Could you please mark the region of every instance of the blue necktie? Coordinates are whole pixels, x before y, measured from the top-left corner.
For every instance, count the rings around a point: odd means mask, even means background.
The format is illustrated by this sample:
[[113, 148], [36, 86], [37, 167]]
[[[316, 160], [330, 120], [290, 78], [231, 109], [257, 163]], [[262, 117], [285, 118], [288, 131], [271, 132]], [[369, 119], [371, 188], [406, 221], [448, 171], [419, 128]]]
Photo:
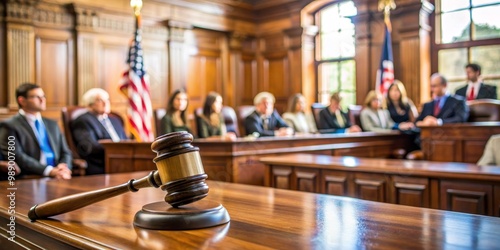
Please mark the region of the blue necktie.
[[35, 121], [35, 126], [38, 132], [38, 141], [41, 149], [46, 158], [46, 163], [51, 166], [55, 166], [54, 153], [54, 152], [49, 142], [45, 128], [40, 122], [37, 118]]

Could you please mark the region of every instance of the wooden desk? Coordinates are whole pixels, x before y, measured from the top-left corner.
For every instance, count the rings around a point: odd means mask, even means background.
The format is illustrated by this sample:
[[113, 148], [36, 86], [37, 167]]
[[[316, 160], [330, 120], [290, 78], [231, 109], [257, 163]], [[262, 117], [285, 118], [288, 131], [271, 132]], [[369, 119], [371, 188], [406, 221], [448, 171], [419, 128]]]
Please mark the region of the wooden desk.
[[420, 127], [421, 131], [421, 145], [425, 160], [452, 162], [456, 162], [477, 163], [482, 154], [487, 141], [491, 135], [500, 134], [500, 122], [478, 122], [474, 123], [446, 124], [439, 126], [424, 126]]
[[[216, 227], [187, 231], [158, 231], [142, 229], [132, 226], [134, 214], [145, 204], [162, 200], [165, 194], [160, 189], [146, 189], [112, 198], [69, 213], [56, 216], [49, 220], [39, 220], [33, 223], [27, 220], [28, 209], [36, 203], [79, 192], [97, 189], [126, 182], [129, 178], [141, 178], [146, 172], [79, 177], [68, 181], [46, 180], [26, 180], [16, 182], [16, 243], [30, 249], [44, 248], [49, 249], [208, 249], [347, 249], [368, 248], [391, 249], [494, 249], [500, 245], [500, 219], [498, 218], [366, 201], [349, 198], [221, 182], [209, 182], [210, 192], [207, 198], [222, 203], [231, 215], [230, 223]], [[12, 242], [7, 240], [6, 228], [10, 216], [7, 211], [9, 201], [5, 195], [0, 200], [1, 247], [5, 249], [15, 249]], [[3, 191], [8, 187], [6, 182], [1, 182], [0, 187]]]
[[[215, 180], [264, 186], [265, 166], [258, 159], [264, 156], [272, 156], [296, 152], [332, 155], [346, 155], [364, 157], [388, 158], [396, 148], [406, 148], [410, 142], [410, 138], [397, 132], [385, 133], [365, 133], [297, 136], [289, 137], [266, 137], [250, 140], [243, 138], [239, 138], [235, 141], [212, 139], [196, 139], [192, 144], [200, 148], [200, 153], [205, 170], [211, 180]], [[147, 170], [152, 170], [156, 168], [152, 160], [156, 155], [150, 151], [150, 143], [127, 142], [115, 143], [108, 141], [102, 141], [105, 151], [106, 173], [111, 173]]]
[[338, 157], [304, 154], [295, 154], [271, 157], [264, 157], [260, 160], [268, 166], [266, 173], [266, 186], [287, 189], [352, 197], [382, 202], [479, 214], [485, 215], [500, 216], [500, 167], [485, 166], [481, 167], [474, 164], [400, 160], [392, 159], [372, 159], [349, 157]]

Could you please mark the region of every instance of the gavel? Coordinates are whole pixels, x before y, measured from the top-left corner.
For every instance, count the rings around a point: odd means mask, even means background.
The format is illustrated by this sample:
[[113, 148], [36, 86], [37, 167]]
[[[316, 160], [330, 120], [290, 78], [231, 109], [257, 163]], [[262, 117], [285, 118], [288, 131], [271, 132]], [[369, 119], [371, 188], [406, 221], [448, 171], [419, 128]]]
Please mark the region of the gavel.
[[[215, 202], [194, 203], [208, 196], [209, 187], [204, 181], [208, 178], [204, 171], [198, 148], [191, 145], [194, 136], [185, 131], [166, 134], [159, 137], [152, 143], [151, 148], [158, 155], [153, 159], [158, 169], [151, 172], [146, 176], [137, 180], [131, 179], [126, 183], [116, 186], [72, 195], [35, 205], [29, 210], [28, 217], [33, 221], [72, 211], [109, 198], [128, 192], [136, 192], [140, 189], [149, 187], [160, 188], [167, 192], [165, 196], [165, 202], [154, 203], [146, 205], [135, 216], [135, 225], [151, 229], [190, 229], [220, 225], [229, 221], [229, 215], [223, 206]], [[189, 209], [183, 209], [183, 206], [193, 203]], [[181, 225], [187, 218], [191, 218], [185, 225]]]

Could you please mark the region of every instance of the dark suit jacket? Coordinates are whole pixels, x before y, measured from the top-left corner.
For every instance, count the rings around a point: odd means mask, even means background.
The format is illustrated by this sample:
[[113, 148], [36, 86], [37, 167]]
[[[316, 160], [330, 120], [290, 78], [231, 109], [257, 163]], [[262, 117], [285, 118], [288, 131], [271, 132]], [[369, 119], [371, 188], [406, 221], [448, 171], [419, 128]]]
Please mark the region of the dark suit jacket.
[[[480, 85], [479, 91], [476, 97], [476, 99], [497, 99], [497, 90], [496, 86], [482, 83]], [[468, 85], [465, 85], [465, 86], [457, 90], [455, 94], [464, 97], [466, 100], [466, 93]]]
[[[442, 119], [443, 123], [461, 123], [466, 122], [469, 115], [469, 110], [464, 99], [459, 96], [448, 96], [439, 113], [436, 118]], [[434, 106], [434, 100], [429, 102], [425, 103], [421, 113], [416, 121], [421, 121], [427, 116], [433, 116]]]
[[255, 132], [259, 133], [260, 136], [274, 136], [274, 130], [284, 127], [290, 127], [286, 123], [277, 112], [275, 109], [269, 118], [268, 130], [264, 130], [263, 122], [260, 115], [255, 111], [245, 118], [244, 124], [247, 135], [251, 134]]
[[[28, 174], [33, 174], [42, 175], [47, 166], [41, 164], [39, 160], [41, 155], [40, 148], [37, 138], [32, 128], [24, 116], [18, 114], [3, 123], [3, 125], [0, 129], [0, 148], [4, 156], [8, 154], [8, 144], [9, 136], [13, 136], [15, 143], [15, 154], [16, 162], [21, 169], [21, 175]], [[42, 118], [42, 119], [47, 130], [47, 134], [52, 148], [54, 151], [54, 156], [56, 164], [62, 163], [66, 163], [71, 170], [72, 166], [72, 159], [71, 152], [67, 145], [66, 141], [56, 122], [46, 118]]]
[[[72, 131], [74, 142], [80, 156], [87, 161], [88, 167], [86, 170], [86, 174], [100, 174], [104, 173], [104, 149], [101, 144], [98, 143], [98, 140], [105, 139], [111, 139], [111, 137], [105, 128], [94, 114], [88, 112], [78, 117], [78, 118], [71, 122], [70, 126]], [[124, 129], [117, 117], [108, 116], [112, 124], [120, 139], [127, 139]]]
[[318, 129], [320, 133], [344, 133], [346, 129], [347, 128], [351, 127], [350, 121], [349, 120], [347, 114], [342, 111], [341, 112], [342, 117], [344, 118], [345, 126], [341, 127], [338, 122], [336, 115], [331, 113], [328, 107], [327, 107], [319, 112], [319, 125]]

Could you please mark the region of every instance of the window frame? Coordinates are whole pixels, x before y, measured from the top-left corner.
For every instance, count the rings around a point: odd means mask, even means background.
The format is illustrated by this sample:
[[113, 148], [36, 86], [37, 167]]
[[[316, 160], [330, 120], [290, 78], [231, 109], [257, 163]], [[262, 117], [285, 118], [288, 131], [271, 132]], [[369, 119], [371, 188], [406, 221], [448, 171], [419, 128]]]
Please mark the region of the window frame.
[[[318, 27], [318, 32], [314, 39], [314, 67], [316, 78], [315, 83], [317, 92], [316, 97], [317, 102], [327, 104], [325, 99], [329, 101], [329, 97], [332, 93], [337, 91], [341, 91], [341, 93], [348, 93], [354, 95], [354, 103], [350, 104], [356, 104], [356, 94], [357, 90], [356, 79], [354, 78], [354, 86], [354, 90], [348, 90], [342, 89], [342, 85], [339, 83], [339, 89], [324, 90], [320, 84], [322, 80], [322, 75], [320, 75], [320, 68], [322, 64], [333, 63], [338, 63], [340, 68], [340, 63], [350, 61], [354, 61], [354, 77], [356, 76], [356, 64], [355, 55], [356, 51], [355, 46], [355, 40], [356, 36], [354, 32], [354, 48], [355, 52], [353, 56], [325, 59], [319, 59], [321, 56], [321, 52], [320, 50], [322, 46], [321, 41], [321, 15], [320, 13], [324, 10], [334, 5], [339, 5], [344, 2], [348, 2], [353, 0], [339, 0], [325, 5], [313, 12], [312, 14], [314, 22], [314, 25]], [[340, 73], [338, 76], [338, 81], [341, 82], [342, 75]], [[322, 99], [322, 96], [326, 94], [328, 91], [328, 98]], [[342, 104], [346, 105], [345, 103]]]

